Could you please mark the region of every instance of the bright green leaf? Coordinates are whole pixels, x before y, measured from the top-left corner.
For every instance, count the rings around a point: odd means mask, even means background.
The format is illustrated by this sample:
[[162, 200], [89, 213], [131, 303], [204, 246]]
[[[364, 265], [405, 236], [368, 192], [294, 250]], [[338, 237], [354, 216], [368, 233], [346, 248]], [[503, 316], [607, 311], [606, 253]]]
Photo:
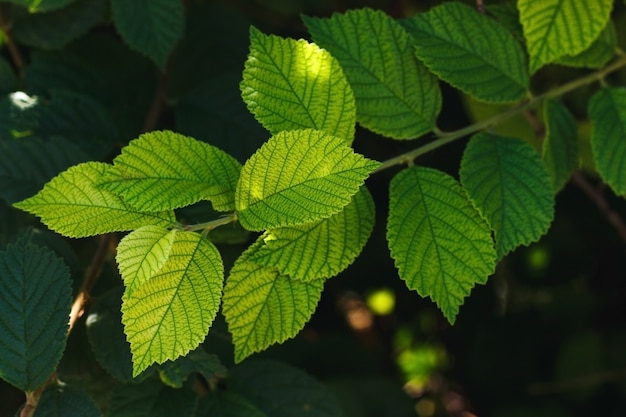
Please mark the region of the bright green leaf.
[[605, 88], [596, 93], [590, 100], [588, 111], [592, 127], [591, 142], [595, 167], [602, 178], [617, 195], [626, 195], [626, 89], [620, 88]]
[[576, 169], [578, 162], [578, 137], [576, 121], [567, 108], [561, 102], [550, 100], [545, 102], [544, 111], [544, 118], [546, 122], [546, 133], [543, 145], [543, 160], [550, 175], [552, 181], [553, 189], [555, 193], [561, 190], [569, 179], [572, 173]]
[[275, 266], [283, 274], [289, 275], [293, 279], [308, 281], [335, 276], [351, 264], [359, 254], [370, 236], [374, 225], [374, 204], [371, 196], [364, 186], [360, 192], [354, 195], [351, 202], [340, 212], [326, 219], [298, 226], [280, 228], [267, 231], [262, 237], [264, 244], [260, 249], [251, 254], [251, 260], [256, 263], [267, 266]]
[[357, 121], [365, 127], [380, 134], [398, 139], [409, 139], [417, 137], [432, 130], [441, 107], [441, 95], [437, 80], [416, 58], [412, 40], [399, 23], [383, 12], [370, 9], [349, 10], [344, 14], [335, 14], [329, 19], [303, 17], [304, 22], [312, 36], [315, 43], [326, 49], [339, 61], [353, 89], [357, 107]]
[[143, 213], [128, 206], [117, 196], [105, 190], [98, 189], [95, 185], [112, 166], [103, 163], [95, 162], [87, 162], [72, 167], [58, 175], [45, 185], [43, 189], [34, 196], [13, 205], [18, 208], [40, 217], [43, 223], [56, 232], [69, 237], [83, 237], [117, 231], [123, 231], [135, 229], [145, 225], [159, 225], [165, 227], [173, 225], [176, 221], [173, 212], [169, 211], [150, 213]]
[[155, 131], [142, 135], [128, 144], [114, 160], [114, 169], [109, 170], [98, 184], [105, 189], [119, 195], [131, 206], [141, 211], [157, 211], [173, 209], [187, 206], [202, 200], [210, 200], [217, 211], [228, 211], [234, 209], [234, 193], [241, 166], [233, 157], [206, 143], [169, 131]]
[[167, 260], [161, 268], [131, 293], [124, 293], [122, 309], [122, 319], [133, 357], [133, 375], [135, 376], [155, 362], [160, 363], [178, 358], [195, 348], [203, 341], [216, 314], [219, 307], [223, 282], [223, 264], [219, 253], [213, 244], [197, 233], [178, 231], [176, 235]]
[[356, 153], [347, 145], [344, 139], [335, 137], [321, 131], [305, 130], [280, 132], [263, 145], [245, 164], [242, 170], [235, 197], [239, 221], [248, 230], [257, 231], [279, 227], [299, 225], [323, 219], [341, 211], [358, 191], [366, 178], [379, 164]]
[[270, 417], [294, 417], [298, 416], [317, 417], [339, 417], [343, 415], [342, 409], [336, 399], [322, 383], [303, 371], [287, 364], [274, 360], [248, 360], [232, 368], [230, 382], [233, 391], [241, 395]]
[[617, 44], [617, 36], [613, 22], [611, 20], [591, 46], [582, 52], [576, 55], [566, 55], [555, 62], [562, 65], [574, 67], [600, 68], [607, 64], [612, 57], [615, 56]]
[[467, 197], [465, 192], [453, 178], [446, 174], [429, 168], [415, 167], [403, 170], [393, 178], [390, 187], [390, 204], [387, 228], [387, 237], [392, 257], [401, 277], [410, 289], [416, 290], [422, 297], [428, 296], [436, 303], [450, 323], [454, 323], [460, 307], [476, 283], [484, 285], [495, 266], [495, 254], [489, 228]]
[[284, 39], [277, 36], [263, 34], [252, 26], [250, 30], [250, 53], [246, 62], [241, 85], [242, 96], [250, 111], [254, 114], [261, 124], [273, 134], [286, 130], [293, 130], [310, 128], [323, 131], [344, 139], [349, 144], [353, 141], [356, 118], [356, 108], [353, 93], [341, 67], [337, 61], [329, 52], [303, 40]]
[[0, 197], [10, 204], [24, 199], [34, 194], [44, 186], [48, 181], [61, 172], [74, 165], [88, 160], [90, 158], [72, 143], [61, 137], [54, 137], [46, 142], [36, 137], [28, 137], [0, 142]]
[[116, 259], [120, 273], [124, 282], [126, 296], [131, 297], [134, 290], [149, 280], [162, 269], [168, 259], [175, 239], [176, 231], [153, 225], [148, 225], [133, 231], [122, 239], [118, 245]]
[[169, 0], [112, 0], [111, 4], [113, 21], [121, 36], [131, 48], [148, 56], [154, 61], [161, 70], [165, 69], [169, 55], [183, 35], [184, 29], [184, 10], [182, 2]]
[[159, 367], [159, 375], [163, 383], [174, 388], [181, 388], [190, 374], [197, 373], [202, 375], [206, 381], [219, 377], [223, 377], [227, 374], [227, 370], [221, 363], [219, 359], [216, 355], [208, 353], [201, 348], [198, 348], [187, 355], [179, 358], [174, 361], [168, 361]]
[[0, 349], [0, 378], [23, 391], [33, 391], [46, 381], [56, 368], [65, 347], [67, 329], [71, 303], [71, 284], [69, 271], [61, 259], [50, 250], [33, 244], [30, 235], [26, 234], [0, 254]]
[[419, 13], [412, 17], [401, 22], [410, 34], [414, 37], [417, 56], [436, 74], [447, 82], [480, 100], [488, 102], [510, 102], [523, 98], [528, 88], [529, 79], [526, 58], [519, 44], [509, 32], [494, 20], [466, 5], [454, 2], [440, 4], [426, 13]]
[[488, 221], [495, 234], [495, 245], [498, 259], [502, 259], [508, 253], [520, 245], [527, 245], [538, 240], [548, 229], [554, 216], [554, 193], [549, 174], [539, 154], [529, 145], [521, 140], [485, 133], [481, 133], [474, 136], [467, 145], [461, 164], [460, 175], [461, 182], [478, 209]]
[[235, 347], [235, 361], [240, 362], [255, 352], [259, 352], [276, 343], [281, 343], [294, 336], [302, 329], [313, 313], [321, 296], [324, 281], [318, 280], [309, 283], [290, 279], [287, 275], [281, 275], [277, 269], [256, 264], [249, 260], [250, 253], [257, 249], [260, 242], [257, 242], [238, 259], [231, 270], [225, 284], [222, 310], [227, 322]]
[[27, 15], [16, 20], [11, 32], [14, 37], [19, 43], [46, 50], [57, 50], [65, 47], [73, 40], [85, 34], [92, 28], [106, 19], [108, 11], [108, 0], [77, 0], [68, 6], [48, 13], [39, 13]]
[[518, 0], [518, 7], [530, 58], [530, 72], [533, 73], [543, 66], [567, 55], [576, 55], [587, 49], [596, 39], [609, 21], [613, 0]]
[[102, 413], [88, 394], [81, 390], [68, 386], [51, 386], [44, 391], [39, 400], [36, 408], [32, 416], [35, 417], [101, 417]]

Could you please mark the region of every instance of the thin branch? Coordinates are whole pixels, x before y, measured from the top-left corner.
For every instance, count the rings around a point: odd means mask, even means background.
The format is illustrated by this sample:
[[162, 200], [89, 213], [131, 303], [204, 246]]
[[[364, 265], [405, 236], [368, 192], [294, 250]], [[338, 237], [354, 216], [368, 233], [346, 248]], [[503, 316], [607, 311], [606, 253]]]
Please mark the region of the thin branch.
[[114, 234], [104, 234], [99, 237], [98, 247], [85, 273], [85, 277], [82, 283], [78, 293], [72, 305], [69, 322], [68, 333], [69, 334], [76, 322], [84, 313], [85, 308], [90, 298], [90, 293], [101, 274], [104, 263], [110, 251], [115, 243], [115, 238]]
[[18, 72], [19, 76], [21, 77], [23, 73], [24, 63], [25, 62], [20, 51], [15, 42], [10, 32], [10, 28], [11, 24], [5, 19], [4, 10], [1, 6], [0, 9], [0, 30], [6, 41], [7, 47], [13, 63]]
[[503, 122], [511, 117], [528, 110], [548, 99], [556, 98], [582, 87], [595, 82], [603, 80], [607, 75], [620, 69], [626, 67], [626, 55], [620, 55], [613, 63], [603, 68], [578, 79], [572, 81], [538, 96], [527, 99], [521, 102], [516, 106], [504, 112], [452, 132], [440, 132], [433, 130], [438, 137], [431, 142], [418, 148], [385, 161], [373, 172], [377, 172], [394, 166], [407, 164], [419, 156], [452, 142], [472, 134], [489, 128]]
[[585, 176], [579, 172], [575, 172], [572, 176], [572, 183], [581, 189], [597, 207], [601, 213], [616, 231], [621, 239], [626, 243], [626, 225], [622, 219], [618, 214], [609, 204], [600, 190], [592, 186]]
[[187, 231], [203, 231], [206, 233], [220, 226], [228, 224], [233, 222], [237, 220], [237, 216], [236, 212], [233, 212], [216, 219], [208, 222], [191, 225], [184, 226], [183, 229]]
[[167, 69], [165, 73], [161, 74], [149, 109], [143, 122], [142, 132], [149, 132], [155, 130], [158, 124], [158, 121], [165, 107], [165, 100], [167, 88], [169, 80], [169, 75]]

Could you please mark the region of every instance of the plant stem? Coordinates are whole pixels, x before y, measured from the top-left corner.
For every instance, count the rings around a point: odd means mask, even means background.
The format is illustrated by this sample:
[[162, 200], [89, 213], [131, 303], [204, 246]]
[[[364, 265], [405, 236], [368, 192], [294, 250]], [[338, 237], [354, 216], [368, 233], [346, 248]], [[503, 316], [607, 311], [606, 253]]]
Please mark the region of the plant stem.
[[626, 66], [626, 55], [620, 55], [614, 62], [603, 68], [540, 95], [522, 101], [517, 105], [508, 110], [455, 131], [449, 132], [440, 132], [435, 128], [436, 139], [429, 143], [405, 153], [384, 161], [374, 172], [377, 172], [398, 165], [408, 164], [418, 157], [442, 146], [472, 134], [496, 125], [518, 114], [527, 110], [548, 99], [556, 98], [582, 87], [601, 80], [609, 74]]
[[0, 7], [0, 31], [6, 40], [8, 50], [14, 65], [17, 70], [20, 77], [22, 76], [23, 72], [24, 64], [24, 60], [10, 32], [10, 23], [5, 20], [4, 11], [3, 7]]
[[216, 219], [208, 222], [191, 225], [187, 225], [183, 227], [184, 230], [189, 231], [201, 231], [208, 232], [220, 226], [231, 223], [237, 220], [237, 216], [236, 212], [233, 212]]

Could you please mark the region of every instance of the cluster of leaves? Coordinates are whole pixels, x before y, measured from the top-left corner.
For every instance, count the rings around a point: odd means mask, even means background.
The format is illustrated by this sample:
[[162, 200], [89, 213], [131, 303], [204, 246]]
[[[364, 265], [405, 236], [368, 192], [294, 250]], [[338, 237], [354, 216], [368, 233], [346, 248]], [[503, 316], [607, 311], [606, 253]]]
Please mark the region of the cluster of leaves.
[[[34, 92], [46, 87], [46, 100], [13, 89], [14, 79], [7, 81], [0, 116], [2, 198], [21, 210], [37, 215], [48, 228], [66, 237], [81, 238], [116, 232], [129, 232], [119, 242], [116, 259], [124, 285], [120, 324], [130, 345], [115, 345], [112, 355], [133, 355], [116, 360], [102, 359], [105, 368], [123, 381], [145, 381], [112, 397], [109, 415], [126, 415], [131, 397], [146, 396], [141, 413], [174, 406], [194, 392], [170, 390], [150, 379], [156, 365], [162, 382], [181, 388], [192, 371], [211, 383], [227, 373], [217, 358], [199, 349], [221, 307], [233, 340], [236, 362], [296, 335], [310, 319], [321, 296], [325, 281], [346, 269], [359, 256], [375, 225], [374, 202], [364, 182], [374, 172], [408, 162], [390, 183], [386, 235], [399, 276], [409, 288], [434, 301], [451, 324], [475, 284], [484, 284], [505, 254], [537, 240], [548, 230], [554, 216], [554, 199], [579, 163], [575, 119], [558, 98], [564, 92], [600, 79], [626, 63], [623, 57], [606, 66], [616, 53], [616, 36], [610, 17], [613, 0], [517, 1], [517, 7], [494, 6], [485, 14], [459, 2], [448, 2], [401, 21], [373, 9], [352, 10], [326, 18], [302, 17], [313, 41], [286, 39], [249, 28], [249, 51], [239, 88], [244, 104], [271, 136], [251, 157], [228, 154], [225, 149], [170, 130], [153, 130], [130, 141], [110, 163], [104, 162], [118, 136], [102, 103], [74, 91], [47, 89], [44, 70], [66, 71], [44, 54], [25, 74]], [[53, 252], [34, 243], [29, 233], [1, 253], [2, 329], [0, 376], [23, 391], [34, 392], [54, 371], [64, 350], [71, 293], [70, 273]], [[237, 415], [289, 415], [304, 406], [324, 415], [338, 415], [336, 406], [309, 377], [283, 365], [245, 361], [228, 371], [231, 389], [184, 402], [196, 416], [215, 411]], [[12, 34], [17, 41], [44, 49], [60, 48], [101, 22], [109, 2], [80, 0], [14, 0], [17, 19]], [[185, 29], [183, 2], [110, 0], [111, 17], [121, 38], [163, 70]], [[626, 178], [621, 166], [626, 154], [626, 92], [619, 88], [603, 87], [589, 101], [593, 160], [599, 176], [619, 195], [626, 194]], [[444, 133], [435, 125], [442, 108], [441, 80], [477, 100], [490, 103], [517, 103], [508, 112], [459, 132]], [[381, 163], [365, 157], [352, 149], [356, 124], [395, 141], [417, 139], [432, 133], [438, 137], [417, 150]], [[542, 103], [547, 132], [540, 152], [523, 140], [482, 131], [508, 116]], [[576, 82], [534, 98], [529, 91], [530, 76], [549, 63], [600, 69]], [[417, 155], [472, 133], [461, 160], [458, 180], [442, 171], [412, 164]], [[260, 232], [255, 242], [238, 257], [227, 276], [213, 234], [237, 222], [245, 232]], [[55, 402], [88, 415], [99, 415], [81, 392], [71, 397], [62, 388], [46, 391], [40, 402]], [[178, 213], [208, 201], [217, 217], [204, 223], [186, 224]], [[94, 307], [90, 337], [102, 342], [99, 315], [116, 310], [115, 302]], [[45, 31], [71, 23], [70, 30], [42, 40]], [[286, 400], [277, 403], [276, 389]], [[107, 97], [114, 104], [121, 96]]]

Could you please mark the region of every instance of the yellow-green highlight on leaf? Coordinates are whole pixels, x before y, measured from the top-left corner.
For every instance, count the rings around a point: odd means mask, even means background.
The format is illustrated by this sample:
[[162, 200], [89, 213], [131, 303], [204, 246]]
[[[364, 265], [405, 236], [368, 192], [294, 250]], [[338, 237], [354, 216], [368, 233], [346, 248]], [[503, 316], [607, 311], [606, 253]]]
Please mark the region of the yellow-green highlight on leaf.
[[550, 100], [546, 100], [544, 107], [544, 117], [546, 129], [546, 134], [544, 139], [542, 157], [550, 176], [555, 194], [559, 192], [569, 180], [572, 173], [576, 168], [578, 164], [578, 137], [576, 121], [565, 105], [558, 101]]
[[414, 36], [417, 56], [425, 63], [427, 67], [445, 81], [482, 101], [491, 102], [509, 102], [516, 101], [524, 97], [528, 88], [529, 78], [526, 59], [520, 44], [508, 31], [494, 20], [479, 12], [474, 8], [457, 2], [448, 2], [435, 7], [426, 13], [419, 13], [412, 17], [401, 22], [410, 35]]
[[148, 279], [129, 293], [128, 288], [123, 297], [122, 312], [122, 320], [131, 349], [133, 361], [133, 376], [138, 375], [150, 365], [176, 359], [194, 349], [204, 340], [219, 308], [222, 292], [224, 271], [220, 254], [213, 244], [195, 232], [177, 231], [168, 257], [164, 265]]
[[155, 131], [144, 134], [129, 143], [113, 161], [114, 167], [97, 183], [100, 187], [121, 196], [127, 204], [141, 211], [157, 211], [173, 209], [187, 206], [202, 200], [209, 200], [216, 211], [232, 211], [234, 207], [234, 193], [241, 167], [236, 159], [217, 148], [201, 141], [170, 131]]
[[317, 130], [308, 129], [302, 130], [281, 132], [271, 138], [247, 161], [242, 169], [235, 196], [238, 219], [244, 228], [253, 231], [300, 225], [327, 218], [339, 212], [348, 204], [372, 171], [381, 164], [355, 153], [345, 140]]
[[598, 173], [617, 195], [626, 196], [626, 88], [606, 88], [597, 92], [590, 100], [588, 110], [592, 128], [591, 135], [591, 144], [594, 162]]
[[261, 241], [257, 241], [236, 261], [226, 281], [222, 309], [235, 345], [235, 362], [240, 362], [252, 354], [263, 350], [275, 343], [281, 343], [295, 336], [304, 326], [316, 309], [323, 287], [323, 280], [307, 282], [292, 279], [285, 275], [281, 275], [276, 268], [259, 265], [248, 260], [250, 254], [258, 248]]
[[409, 289], [415, 290], [423, 297], [430, 297], [437, 305], [450, 323], [454, 322], [461, 306], [475, 284], [484, 284], [495, 269], [495, 252], [489, 226], [474, 207], [461, 186], [450, 176], [434, 169], [416, 166], [403, 170], [392, 179], [390, 186], [390, 203], [387, 227], [387, 237], [391, 254], [399, 271], [399, 275], [406, 283]]
[[124, 282], [125, 288], [125, 297], [131, 297], [134, 290], [149, 280], [162, 269], [169, 257], [169, 255], [175, 240], [176, 230], [170, 230], [157, 226], [145, 226], [131, 232], [120, 241], [118, 245], [116, 259], [120, 273]]
[[357, 107], [357, 121], [363, 126], [377, 133], [396, 139], [413, 139], [431, 131], [435, 126], [436, 119], [441, 109], [441, 95], [437, 79], [415, 56], [413, 41], [399, 23], [383, 12], [367, 9], [351, 10], [343, 14], [335, 14], [330, 18], [323, 18], [302, 17], [316, 44], [329, 51], [340, 63], [353, 90]]
[[352, 90], [341, 67], [337, 61], [329, 52], [303, 40], [284, 39], [273, 35], [265, 35], [251, 26], [250, 33], [250, 51], [243, 73], [243, 80], [240, 85], [244, 102], [262, 125], [273, 134], [286, 130], [293, 130], [310, 128], [323, 131], [344, 139], [349, 145], [353, 140], [356, 121], [356, 105]]
[[555, 62], [558, 64], [572, 67], [601, 68], [607, 64], [616, 53], [617, 41], [617, 36], [613, 22], [609, 21], [607, 25], [596, 40], [592, 43], [590, 47], [576, 55], [566, 55]]
[[359, 254], [365, 245], [373, 229], [375, 219], [374, 203], [368, 190], [363, 186], [359, 192], [352, 197], [352, 201], [340, 212], [326, 219], [298, 226], [278, 228], [267, 231], [261, 237], [264, 244], [250, 255], [250, 260], [261, 265], [276, 267], [282, 274], [289, 275], [291, 278], [308, 282], [337, 275], [351, 264]]
[[56, 176], [49, 182], [36, 195], [13, 205], [18, 208], [40, 217], [42, 222], [51, 229], [58, 233], [68, 237], [85, 237], [112, 232], [133, 230], [146, 225], [155, 225], [165, 227], [172, 226], [176, 221], [173, 211], [165, 211], [146, 213], [129, 206], [118, 196], [108, 191], [98, 188], [96, 184], [113, 166], [98, 162], [87, 162], [72, 167]]
[[505, 137], [487, 133], [480, 133], [473, 136], [466, 148], [461, 162], [460, 179], [463, 186], [478, 209], [489, 223], [495, 234], [495, 246], [498, 259], [502, 259], [506, 254], [521, 245], [527, 245], [538, 240], [548, 230], [554, 216], [554, 193], [549, 173], [539, 154], [528, 144], [518, 139]]
[[72, 3], [77, 0], [8, 0], [8, 2], [20, 5], [28, 9], [29, 13], [35, 13], [48, 12], [62, 8]]
[[609, 21], [613, 0], [518, 0], [517, 4], [530, 58], [530, 72], [533, 73], [548, 63], [554, 62], [567, 55], [576, 55], [587, 49], [598, 37]]

